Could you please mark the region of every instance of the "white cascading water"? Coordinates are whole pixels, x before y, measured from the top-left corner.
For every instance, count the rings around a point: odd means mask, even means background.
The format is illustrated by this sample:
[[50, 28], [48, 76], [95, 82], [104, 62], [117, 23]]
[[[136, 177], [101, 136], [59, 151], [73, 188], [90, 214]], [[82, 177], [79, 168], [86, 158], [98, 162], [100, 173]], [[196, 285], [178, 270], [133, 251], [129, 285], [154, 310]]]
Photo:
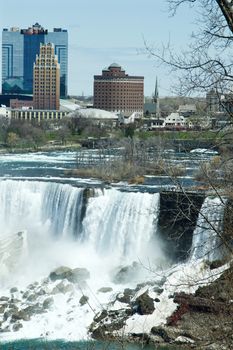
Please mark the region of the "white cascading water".
[[204, 202], [200, 211], [195, 229], [193, 235], [192, 249], [191, 250], [190, 259], [193, 260], [202, 259], [211, 261], [217, 259], [221, 257], [221, 241], [220, 236], [221, 234], [222, 222], [225, 204], [220, 198], [216, 197], [215, 198], [207, 197]]
[[[161, 264], [167, 259], [163, 255], [160, 242], [156, 236], [156, 230], [159, 207], [159, 194], [121, 192], [115, 189], [95, 189], [94, 194], [85, 205], [85, 215], [81, 223], [83, 212], [83, 198], [84, 190], [70, 185], [47, 182], [5, 180], [0, 182], [0, 295], [12, 296], [8, 290], [12, 287], [17, 287], [14, 297], [19, 309], [32, 304], [23, 297], [25, 291], [36, 296], [36, 303], [42, 305], [48, 296], [53, 299], [53, 304], [45, 313], [33, 315], [29, 321], [21, 321], [22, 327], [16, 332], [12, 332], [12, 323], [0, 316], [1, 327], [8, 327], [10, 332], [0, 333], [0, 339], [39, 338], [56, 339], [60, 338], [74, 340], [84, 339], [88, 337], [87, 330], [97, 312], [106, 308], [115, 310], [126, 306], [112, 302], [126, 287], [134, 289], [138, 282], [151, 281], [143, 290], [148, 290], [153, 298], [160, 298], [152, 315], [134, 315], [128, 319], [123, 332], [149, 332], [151, 327], [163, 323], [176, 307], [170, 295], [180, 290], [190, 291], [198, 287], [198, 281], [205, 275], [207, 282], [209, 277], [209, 271], [203, 269], [202, 259], [216, 240], [212, 235], [211, 226], [220, 221], [223, 211], [216, 199], [205, 199], [201, 212], [208, 217], [211, 225], [206, 227], [200, 216], [193, 240], [192, 258], [186, 263], [170, 267]], [[63, 265], [72, 268], [83, 267], [89, 269], [90, 275], [84, 290], [77, 284], [73, 284], [63, 281], [63, 285], [70, 288], [68, 293], [53, 293], [60, 281], [53, 282], [47, 278], [52, 270]], [[118, 285], [112, 277], [119, 266], [131, 266], [134, 261], [143, 262], [144, 258], [152, 264], [153, 268], [148, 272], [144, 265], [142, 275]], [[163, 292], [158, 296], [153, 288], [157, 281]], [[85, 305], [80, 306], [80, 298], [85, 294], [89, 299]], [[34, 291], [27, 284], [37, 282]], [[104, 287], [112, 292], [104, 293], [99, 291]], [[42, 288], [45, 294], [41, 293]]]
[[85, 218], [83, 222], [83, 231], [84, 241], [88, 242], [98, 252], [102, 255], [109, 255], [111, 258], [118, 257], [119, 261], [124, 257], [129, 262], [140, 259], [147, 254], [148, 244], [152, 239], [156, 232], [156, 220], [158, 216], [159, 200], [159, 194], [137, 193], [122, 192], [114, 189], [108, 189], [103, 192], [99, 190], [96, 197], [90, 198], [87, 209]]
[[[151, 244], [156, 232], [156, 220], [158, 216], [159, 194], [121, 192], [115, 189], [101, 190], [96, 188], [94, 198], [89, 198], [83, 223], [81, 221], [84, 189], [73, 187], [67, 184], [59, 184], [50, 182], [5, 180], [0, 182], [0, 238], [10, 237], [14, 240], [18, 231], [27, 231], [28, 248], [26, 253], [25, 244], [22, 245], [25, 269], [30, 270], [29, 265], [34, 269], [34, 276], [39, 268], [34, 262], [37, 258], [40, 262], [40, 268], [47, 267], [51, 269], [66, 262], [65, 257], [69, 257], [69, 261], [72, 265], [72, 249], [75, 256], [80, 249], [91, 251], [102, 259], [110, 257], [111, 261], [119, 265], [123, 261], [129, 263], [140, 260], [149, 255], [160, 257], [162, 253], [158, 242], [151, 248]], [[83, 258], [82, 264], [85, 264], [85, 256]], [[67, 253], [64, 248], [69, 249]]]

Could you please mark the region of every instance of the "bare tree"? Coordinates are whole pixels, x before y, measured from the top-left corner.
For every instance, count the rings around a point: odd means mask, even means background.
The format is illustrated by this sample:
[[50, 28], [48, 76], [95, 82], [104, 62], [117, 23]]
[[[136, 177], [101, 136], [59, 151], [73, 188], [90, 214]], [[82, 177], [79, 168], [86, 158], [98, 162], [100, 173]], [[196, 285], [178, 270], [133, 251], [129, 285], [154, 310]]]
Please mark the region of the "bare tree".
[[222, 92], [229, 92], [231, 87], [233, 78], [232, 46], [233, 44], [233, 14], [232, 1], [224, 0], [167, 0], [170, 12], [173, 16], [181, 5], [188, 4], [196, 9], [198, 16], [197, 21], [198, 27], [197, 31], [191, 35], [190, 43], [186, 50], [176, 54], [171, 48], [170, 43], [157, 50], [153, 48], [145, 42], [146, 48], [150, 55], [166, 65], [174, 72], [179, 73], [179, 82], [176, 87], [181, 96], [195, 92], [204, 92], [213, 87]]

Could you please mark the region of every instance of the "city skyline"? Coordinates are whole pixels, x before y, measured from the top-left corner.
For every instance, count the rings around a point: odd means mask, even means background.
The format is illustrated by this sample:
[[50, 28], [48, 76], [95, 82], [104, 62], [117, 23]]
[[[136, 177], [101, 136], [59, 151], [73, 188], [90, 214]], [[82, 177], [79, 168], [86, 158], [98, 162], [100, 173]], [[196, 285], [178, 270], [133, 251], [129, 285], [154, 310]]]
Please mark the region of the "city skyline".
[[148, 58], [144, 45], [144, 39], [150, 44], [157, 47], [169, 41], [179, 50], [186, 45], [192, 28], [193, 14], [186, 6], [174, 18], [169, 18], [166, 1], [162, 0], [153, 1], [147, 0], [143, 2], [139, 0], [120, 0], [116, 3], [110, 3], [106, 0], [101, 0], [97, 3], [93, 0], [82, 2], [78, 0], [68, 0], [57, 5], [55, 0], [46, 1], [42, 0], [38, 3], [32, 3], [27, 0], [18, 1], [12, 0], [1, 5], [0, 18], [2, 26], [1, 30], [5, 27], [9, 28], [14, 26], [25, 28], [37, 22], [50, 31], [54, 28], [61, 27], [68, 30], [69, 37], [68, 60], [69, 73], [68, 78], [68, 95], [93, 95], [93, 78], [95, 74], [100, 74], [103, 68], [115, 62], [124, 67], [130, 75], [141, 75], [145, 77], [145, 95], [150, 97], [153, 93], [156, 76], [158, 76], [160, 96], [171, 95], [170, 87], [175, 81], [165, 68], [157, 66], [153, 59]]

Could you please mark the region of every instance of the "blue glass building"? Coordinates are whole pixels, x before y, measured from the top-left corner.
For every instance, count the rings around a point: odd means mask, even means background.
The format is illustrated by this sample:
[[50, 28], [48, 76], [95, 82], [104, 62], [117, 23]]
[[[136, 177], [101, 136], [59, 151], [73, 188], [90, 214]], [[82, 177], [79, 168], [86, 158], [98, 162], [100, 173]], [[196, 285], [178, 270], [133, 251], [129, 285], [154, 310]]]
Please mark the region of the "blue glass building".
[[68, 58], [68, 31], [60, 28], [54, 28], [52, 33], [42, 27], [37, 23], [27, 29], [11, 28], [10, 30], [6, 29], [3, 29], [2, 36], [2, 93], [4, 94], [15, 93], [32, 94], [33, 90], [33, 66], [37, 53], [39, 56], [40, 48], [40, 43], [53, 43], [55, 48], [55, 54], [57, 55], [60, 66], [60, 97], [67, 97]]

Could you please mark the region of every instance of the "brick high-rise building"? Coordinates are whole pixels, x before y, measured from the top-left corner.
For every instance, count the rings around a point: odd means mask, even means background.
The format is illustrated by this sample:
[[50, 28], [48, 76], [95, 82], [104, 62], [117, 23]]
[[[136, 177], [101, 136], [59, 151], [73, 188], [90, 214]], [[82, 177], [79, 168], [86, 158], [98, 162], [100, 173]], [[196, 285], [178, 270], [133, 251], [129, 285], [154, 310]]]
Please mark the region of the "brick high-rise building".
[[137, 117], [143, 117], [144, 91], [144, 77], [140, 76], [131, 76], [127, 75], [120, 65], [113, 63], [107, 68], [102, 70], [102, 75], [94, 75], [94, 108], [104, 109], [105, 110], [119, 113], [123, 113], [124, 115], [128, 116], [135, 112]]
[[54, 45], [50, 43], [43, 45], [41, 43], [40, 52], [40, 56], [37, 55], [33, 70], [33, 105], [35, 109], [40, 109], [59, 110], [60, 102], [60, 66], [58, 62], [58, 59], [54, 52]]
[[53, 43], [60, 67], [60, 95], [64, 97], [67, 96], [68, 59], [68, 33], [66, 29], [58, 28], [54, 28], [51, 33], [36, 22], [34, 25], [26, 29], [21, 29], [17, 27], [9, 28], [11, 29], [4, 28], [2, 32], [2, 94], [32, 94], [33, 88], [33, 67], [36, 57], [40, 51], [40, 44]]

